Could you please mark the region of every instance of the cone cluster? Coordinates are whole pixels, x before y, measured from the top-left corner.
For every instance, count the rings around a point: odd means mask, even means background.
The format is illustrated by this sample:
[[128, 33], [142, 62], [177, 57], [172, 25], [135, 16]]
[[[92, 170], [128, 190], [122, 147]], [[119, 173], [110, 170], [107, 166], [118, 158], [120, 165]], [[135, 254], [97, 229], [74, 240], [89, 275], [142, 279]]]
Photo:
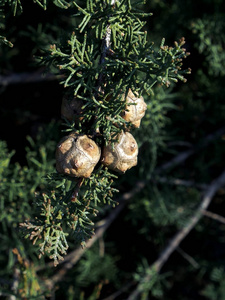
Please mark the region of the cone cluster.
[[[60, 173], [69, 175], [73, 177], [80, 177], [89, 178], [98, 162], [100, 162], [111, 170], [121, 173], [123, 173], [137, 164], [138, 150], [138, 146], [136, 141], [130, 132], [126, 131], [123, 131], [117, 135], [117, 142], [109, 143], [101, 148], [97, 145], [95, 141], [86, 135], [74, 133], [64, 137], [60, 141], [57, 146], [56, 153], [56, 170]], [[141, 120], [145, 114], [147, 106], [142, 97], [136, 97], [130, 89], [125, 100], [127, 104], [125, 110], [122, 114], [122, 117], [128, 122], [132, 123], [136, 129], [140, 127]], [[62, 100], [61, 113], [62, 117], [72, 121], [78, 122], [82, 117], [82, 108], [83, 104], [77, 98], [70, 99], [66, 97]]]

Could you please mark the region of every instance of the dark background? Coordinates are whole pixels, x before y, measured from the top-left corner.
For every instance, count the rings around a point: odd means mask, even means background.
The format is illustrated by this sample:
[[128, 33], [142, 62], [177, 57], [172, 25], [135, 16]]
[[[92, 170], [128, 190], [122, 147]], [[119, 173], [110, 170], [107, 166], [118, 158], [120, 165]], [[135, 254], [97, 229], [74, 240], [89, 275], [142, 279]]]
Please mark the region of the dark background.
[[[166, 37], [166, 44], [171, 45], [183, 35], [186, 39], [185, 47], [191, 54], [184, 63], [184, 68], [190, 67], [193, 73], [187, 76], [188, 82], [177, 84], [170, 92], [177, 95], [173, 100], [179, 109], [168, 112], [169, 123], [164, 132], [175, 140], [181, 140], [194, 145], [209, 134], [224, 126], [225, 113], [224, 88], [225, 63], [223, 59], [225, 42], [225, 2], [204, 0], [198, 1], [189, 0], [185, 1], [179, 0], [172, 1], [154, 0], [145, 5], [145, 10], [153, 12], [153, 16], [147, 20], [146, 27], [149, 33], [149, 38], [159, 45], [162, 37]], [[0, 139], [6, 141], [9, 149], [16, 151], [11, 163], [18, 162], [22, 165], [26, 165], [26, 148], [29, 144], [27, 140], [28, 134], [35, 140], [40, 126], [44, 128], [53, 120], [58, 124], [61, 120], [60, 115], [61, 100], [64, 90], [55, 75], [42, 75], [43, 68], [37, 60], [51, 44], [58, 40], [65, 30], [70, 30], [76, 24], [69, 18], [69, 13], [50, 3], [47, 12], [32, 2], [23, 1], [23, 12], [13, 17], [9, 7], [6, 7], [5, 33], [14, 46], [0, 45], [0, 75], [5, 84], [0, 83]], [[225, 225], [205, 217], [179, 246], [197, 262], [197, 268], [176, 251], [162, 269], [162, 274], [168, 274], [168, 278], [161, 281], [159, 290], [164, 290], [164, 296], [153, 292], [149, 299], [206, 299], [225, 300], [224, 281], [224, 270], [225, 252], [224, 237]], [[100, 300], [114, 292], [130, 281], [139, 263], [145, 258], [149, 264], [153, 263], [179, 227], [169, 224], [164, 226], [142, 215], [144, 209], [136, 198], [134, 208], [127, 206], [107, 232], [105, 238], [106, 249], [112, 257], [118, 257], [115, 264], [119, 274], [118, 277], [104, 287]], [[221, 173], [224, 167], [224, 135], [219, 140], [195, 155], [185, 165], [181, 166], [171, 175], [208, 184]], [[56, 299], [62, 299], [68, 291], [68, 287], [74, 284], [70, 277], [79, 278], [79, 268], [71, 271], [56, 293]], [[217, 195], [208, 209], [224, 216], [224, 189]], [[176, 193], [175, 198], [179, 198], [186, 203], [193, 197], [190, 191], [171, 188], [168, 193]], [[159, 149], [159, 165], [171, 157], [172, 153]], [[129, 178], [136, 175], [131, 173], [121, 182], [121, 189], [130, 188]], [[89, 286], [79, 284], [88, 296], [97, 282], [91, 282]], [[212, 276], [212, 271], [222, 267], [222, 277]], [[168, 195], [165, 187], [159, 184], [157, 187], [163, 195]], [[148, 193], [147, 190], [137, 197], [144, 199]], [[128, 292], [124, 292], [118, 299], [126, 299]], [[204, 21], [198, 31], [195, 23]], [[160, 212], [156, 211], [155, 218], [160, 220]], [[204, 295], [203, 290], [213, 290]], [[178, 148], [176, 153], [184, 149]], [[94, 275], [96, 270], [92, 270]]]

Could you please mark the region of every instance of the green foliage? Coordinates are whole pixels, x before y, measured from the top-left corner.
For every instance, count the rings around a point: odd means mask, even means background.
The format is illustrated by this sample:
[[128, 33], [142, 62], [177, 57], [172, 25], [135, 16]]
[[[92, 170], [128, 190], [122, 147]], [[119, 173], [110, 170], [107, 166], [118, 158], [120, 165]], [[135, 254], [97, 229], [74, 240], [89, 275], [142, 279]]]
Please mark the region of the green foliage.
[[192, 216], [197, 204], [200, 200], [199, 193], [196, 189], [183, 187], [176, 187], [176, 192], [170, 195], [170, 189], [165, 182], [163, 186], [151, 185], [150, 187], [151, 195], [151, 199], [149, 202], [149, 190], [146, 190], [146, 195], [142, 197], [142, 201], [132, 203], [130, 208], [132, 212], [132, 210], [139, 211], [139, 214], [137, 214], [137, 219], [141, 219], [143, 215], [148, 216], [152, 223], [158, 226], [165, 227], [171, 225], [179, 227], [177, 228], [182, 228], [189, 218]]
[[212, 271], [210, 275], [212, 282], [213, 283], [208, 284], [202, 292], [202, 296], [203, 294], [207, 299], [216, 300], [221, 300], [225, 299], [225, 277], [224, 268], [222, 267], [215, 267]]
[[9, 47], [13, 47], [13, 44], [9, 41], [5, 38], [7, 37], [0, 36], [0, 43], [3, 43], [9, 46]]
[[25, 299], [23, 298], [34, 299], [38, 298], [41, 299], [45, 299], [43, 290], [42, 289], [39, 280], [38, 280], [34, 264], [30, 262], [19, 252], [17, 248], [15, 248], [14, 250], [13, 248], [13, 253], [16, 257], [17, 258], [16, 269], [15, 273], [19, 280], [18, 281], [19, 292], [15, 291], [14, 296], [18, 299]]
[[[93, 235], [93, 222], [89, 216], [98, 214], [97, 207], [103, 204], [111, 204], [114, 192], [117, 190], [111, 187], [114, 175], [110, 174], [107, 170], [99, 169], [96, 173], [92, 174], [90, 178], [84, 179], [73, 179], [68, 176], [61, 176], [56, 173], [49, 174], [47, 178], [50, 182], [49, 187], [49, 194], [45, 193], [37, 194], [34, 204], [39, 210], [35, 211], [38, 216], [32, 221], [28, 221], [19, 225], [25, 230], [26, 237], [33, 241], [33, 245], [38, 241], [39, 248], [40, 253], [39, 257], [47, 253], [54, 262], [56, 266], [63, 257], [61, 254], [65, 255], [68, 248], [67, 237], [69, 231], [74, 238], [76, 242], [80, 242], [82, 246], [85, 246], [85, 241]], [[55, 188], [54, 192], [51, 188]]]
[[[44, 63], [58, 67], [64, 78], [62, 82], [65, 88], [69, 87], [73, 95], [84, 102], [82, 116], [82, 120], [78, 123], [67, 124], [69, 130], [75, 130], [82, 134], [97, 135], [97, 140], [100, 145], [107, 143], [120, 131], [129, 127], [120, 115], [125, 108], [124, 96], [128, 93], [129, 88], [140, 93], [152, 93], [152, 88], [156, 83], [169, 86], [171, 81], [186, 80], [182, 74], [191, 72], [181, 70], [182, 61], [186, 56], [183, 38], [172, 47], [164, 46], [164, 38], [158, 51], [154, 50], [151, 43], [147, 42], [147, 34], [143, 29], [145, 23], [139, 19], [151, 15], [142, 13], [131, 5], [130, 1], [117, 2], [113, 6], [110, 1], [103, 3], [99, 1], [88, 1], [81, 7], [74, 1], [75, 6], [78, 10], [77, 16], [82, 18], [80, 24], [65, 44], [51, 46], [50, 52], [42, 59]], [[53, 259], [56, 265], [68, 248], [67, 238], [68, 232], [72, 231], [72, 236], [84, 246], [85, 240], [93, 235], [93, 222], [91, 216], [97, 214], [97, 206], [103, 203], [111, 203], [115, 188], [111, 187], [115, 176], [100, 166], [88, 179], [73, 179], [55, 174], [47, 176], [49, 183], [48, 191], [38, 193], [34, 203], [39, 208], [36, 218], [20, 224], [25, 232], [25, 236], [30, 238], [34, 244], [39, 240], [40, 255], [48, 253], [49, 257]], [[34, 158], [30, 158], [37, 166], [39, 162]], [[43, 156], [39, 167], [45, 163]], [[157, 120], [157, 124], [161, 121]]]
[[[70, 6], [72, 2], [73, 1], [61, 0], [51, 0], [52, 4], [53, 3], [60, 8], [64, 9], [68, 9]], [[33, 3], [37, 3], [40, 6], [45, 10], [47, 9], [47, 5], [49, 4], [47, 0], [32, 0], [35, 2]]]
[[[38, 134], [36, 144], [30, 137], [29, 140], [31, 144], [27, 149], [27, 165], [22, 166], [18, 163], [12, 163], [12, 158], [16, 151], [9, 151], [5, 141], [0, 141], [0, 197], [1, 209], [0, 213], [1, 229], [2, 252], [0, 257], [1, 267], [5, 269], [1, 275], [5, 277], [6, 282], [3, 286], [2, 290], [3, 294], [7, 294], [11, 295], [13, 293], [10, 288], [13, 278], [11, 272], [13, 267], [16, 263], [12, 252], [18, 257], [18, 271], [17, 269], [19, 280], [20, 294], [17, 295], [19, 299], [30, 296], [38, 297], [43, 294], [39, 285], [34, 268], [34, 263], [29, 262], [27, 256], [29, 251], [25, 250], [21, 240], [20, 234], [17, 229], [20, 222], [24, 222], [24, 218], [29, 218], [33, 215], [34, 211], [31, 201], [35, 190], [47, 187], [43, 177], [46, 173], [46, 170], [50, 171], [53, 167], [52, 154], [49, 150], [52, 149], [52, 145], [53, 141], [43, 144], [42, 134]], [[52, 130], [52, 124], [50, 124], [48, 129]]]
[[[79, 275], [77, 279], [79, 286], [84, 287], [90, 284], [97, 284], [102, 281], [115, 282], [118, 270], [117, 270], [115, 258], [106, 253], [101, 253], [101, 249], [99, 249], [99, 247], [94, 246], [92, 250], [90, 251], [86, 251], [84, 256], [81, 260], [78, 269], [77, 267], [77, 271]], [[101, 264], [101, 268], [98, 268], [99, 264]], [[107, 251], [107, 246], [106, 249]]]
[[[81, 130], [85, 131], [91, 134], [98, 129], [107, 142], [112, 135], [118, 134], [118, 129], [126, 125], [120, 116], [125, 107], [122, 95], [127, 93], [129, 88], [141, 93], [145, 91], [149, 94], [152, 93], [153, 86], [157, 83], [168, 86], [173, 81], [177, 82], [178, 80], [186, 81], [183, 74], [190, 73], [190, 69], [185, 71], [181, 70], [182, 60], [188, 55], [182, 47], [185, 43], [183, 38], [179, 43], [175, 42], [175, 47], [169, 47], [164, 45], [165, 41], [163, 38], [159, 50], [154, 50], [153, 45], [147, 41], [147, 32], [142, 30], [146, 22], [141, 21], [139, 17], [145, 16], [132, 7], [129, 1], [116, 2], [115, 6], [97, 1], [91, 4], [87, 1], [86, 7], [82, 8], [77, 5], [80, 11], [79, 15], [84, 15], [78, 30], [73, 32], [66, 44], [52, 45], [50, 51], [50, 55], [42, 59], [44, 63], [52, 64], [60, 69], [65, 76], [62, 82], [65, 87], [73, 88], [74, 96], [84, 101], [84, 119], [89, 125], [82, 124]], [[112, 34], [112, 40], [110, 47], [102, 44], [102, 37]], [[97, 120], [90, 125], [90, 121], [94, 114], [98, 116]], [[108, 21], [111, 27], [106, 30]]]
[[[4, 34], [8, 36], [9, 33], [6, 27], [5, 22], [5, 16], [10, 17], [8, 16], [12, 13], [14, 17], [23, 13], [23, 3], [19, 0], [2, 0], [0, 4], [0, 45], [2, 44], [6, 44], [7, 46], [12, 47], [14, 46], [12, 42], [8, 40], [7, 36], [2, 35]], [[58, 7], [62, 9], [66, 9], [69, 8], [72, 3], [72, 1], [60, 0], [52, 0], [51, 2]], [[34, 3], [36, 3], [45, 10], [47, 9], [47, 0], [33, 0]], [[40, 43], [39, 46], [41, 46]]]
[[193, 33], [197, 36], [198, 41], [195, 45], [200, 53], [201, 53], [206, 57], [205, 64], [207, 64], [209, 74], [216, 76], [224, 75], [224, 66], [225, 68], [224, 61], [225, 61], [224, 48], [225, 37], [224, 30], [225, 28], [224, 15], [215, 15], [211, 16], [206, 16], [203, 18], [193, 21], [192, 26]]
[[1, 6], [3, 7], [6, 6], [10, 7], [12, 11], [14, 16], [15, 16], [18, 11], [18, 13], [22, 12], [22, 4], [20, 0], [2, 0]]
[[[52, 167], [52, 161], [48, 159], [46, 151], [46, 146], [42, 146], [37, 150], [29, 151], [27, 156], [29, 168], [26, 166], [22, 167], [17, 163], [14, 165], [9, 163], [14, 153], [13, 151], [9, 153], [6, 147], [5, 142], [1, 142], [1, 170], [0, 174], [2, 183], [0, 188], [1, 190], [1, 221], [3, 226], [11, 226], [15, 228], [24, 218], [30, 216], [31, 212], [29, 201], [33, 196], [33, 194], [37, 187], [42, 188], [45, 186], [45, 181], [44, 183], [43, 177], [46, 173], [47, 169], [49, 171]], [[35, 157], [40, 158], [39, 162]]]
[[164, 299], [164, 293], [165, 289], [169, 288], [169, 281], [166, 279], [171, 275], [167, 273], [162, 274], [164, 275], [159, 275], [153, 268], [153, 270], [149, 268], [148, 263], [145, 259], [138, 267], [136, 272], [138, 273], [134, 274], [135, 281], [140, 283], [139, 290], [141, 294], [141, 299], [146, 300], [144, 299], [149, 299], [149, 295], [153, 296], [156, 299]]
[[[46, 172], [54, 169], [53, 164], [53, 160], [51, 151], [53, 151], [53, 144], [55, 148], [55, 141], [50, 141], [44, 145], [40, 134], [35, 142], [28, 136], [31, 146], [27, 148], [27, 166], [22, 166], [17, 163], [15, 164], [11, 163], [11, 160], [15, 152], [13, 151], [9, 152], [6, 143], [2, 140], [0, 145], [1, 149], [0, 179], [2, 183], [0, 187], [1, 191], [1, 218], [2, 224], [6, 223], [10, 224], [14, 227], [21, 221], [23, 220], [24, 216], [30, 216], [31, 212], [30, 201], [36, 189], [44, 189], [46, 186], [46, 182], [43, 178], [46, 174]], [[18, 209], [20, 213], [18, 215]], [[51, 124], [49, 127], [52, 128]]]
[[[154, 0], [146, 3], [125, 0], [116, 2], [95, 0], [79, 1], [18, 1], [1, 1], [0, 33], [2, 74], [9, 75], [0, 87], [1, 109], [4, 117], [8, 111], [4, 110], [4, 102], [16, 99], [9, 111], [11, 118], [2, 118], [1, 133], [10, 141], [17, 138], [16, 130], [25, 115], [21, 106], [23, 99], [16, 96], [30, 89], [29, 84], [11, 85], [9, 76], [18, 70], [26, 72], [40, 67], [32, 55], [41, 55], [39, 62], [55, 75], [55, 86], [46, 80], [30, 84], [32, 92], [29, 98], [35, 110], [30, 113], [30, 122], [26, 127], [32, 127], [32, 137], [26, 137], [26, 159], [4, 141], [0, 142], [0, 233], [1, 240], [0, 263], [0, 294], [5, 300], [14, 296], [19, 299], [100, 299], [111, 297], [127, 299], [137, 287], [140, 299], [190, 300], [203, 299], [224, 299], [224, 258], [224, 226], [204, 216], [199, 224], [192, 231], [163, 266], [160, 273], [151, 267], [173, 237], [186, 226], [199, 206], [205, 187], [216, 178], [223, 168], [224, 148], [224, 138], [223, 133], [210, 144], [199, 149], [189, 159], [159, 173], [160, 166], [183, 152], [194, 149], [206, 136], [224, 125], [224, 101], [223, 97], [224, 67], [224, 4], [222, 0], [213, 1], [203, 0], [199, 2], [175, 0], [171, 1]], [[63, 134], [74, 131], [90, 135], [101, 147], [123, 129], [131, 131], [138, 143], [139, 149], [138, 166], [124, 174], [116, 176], [99, 163], [89, 179], [73, 178], [56, 173], [54, 152], [58, 141]], [[119, 216], [99, 241], [99, 247], [95, 245], [83, 252], [83, 256], [75, 264], [64, 258], [78, 246], [85, 247], [85, 242], [94, 235], [95, 223], [103, 225], [102, 218], [113, 217], [118, 210], [110, 208], [116, 205], [118, 191], [132, 197]], [[60, 114], [61, 94], [55, 96], [54, 88], [60, 80], [63, 93], [83, 101], [84, 117], [80, 122], [64, 120], [64, 124], [52, 123], [46, 125], [52, 117], [58, 120]], [[148, 107], [139, 129], [135, 129], [120, 116], [125, 107], [123, 99], [130, 88], [143, 96]], [[224, 191], [222, 187], [213, 200], [209, 210], [221, 215], [224, 210]], [[132, 194], [137, 182], [144, 182], [145, 186], [139, 194]], [[46, 111], [47, 107], [42, 93], [43, 85], [51, 111], [50, 118]], [[57, 281], [51, 290], [45, 285], [64, 273], [64, 277]], [[185, 85], [185, 74], [190, 73], [186, 65], [191, 66], [193, 71]], [[10, 40], [14, 43], [13, 49], [6, 47]], [[189, 50], [192, 54], [188, 61], [184, 60]], [[183, 38], [173, 43], [182, 36], [187, 36], [187, 44]], [[4, 134], [13, 127], [12, 134]], [[13, 111], [18, 107], [20, 116]], [[42, 129], [35, 133], [40, 123]], [[165, 46], [165, 40], [173, 47]], [[40, 100], [35, 108], [35, 99]], [[21, 144], [20, 136], [16, 146]], [[23, 240], [21, 233], [28, 238]]]
[[171, 122], [168, 116], [169, 112], [173, 110], [177, 110], [177, 106], [175, 104], [175, 100], [180, 96], [175, 93], [172, 93], [171, 90], [173, 85], [169, 88], [166, 89], [160, 85], [156, 85], [154, 89], [154, 94], [150, 97], [144, 94], [144, 99], [146, 99], [148, 106], [146, 111], [145, 116], [141, 122], [141, 130], [134, 132], [134, 136], [140, 146], [140, 154], [138, 164], [139, 168], [140, 176], [145, 179], [150, 179], [158, 160], [159, 152], [166, 149], [166, 143], [172, 138], [166, 132], [166, 128]]

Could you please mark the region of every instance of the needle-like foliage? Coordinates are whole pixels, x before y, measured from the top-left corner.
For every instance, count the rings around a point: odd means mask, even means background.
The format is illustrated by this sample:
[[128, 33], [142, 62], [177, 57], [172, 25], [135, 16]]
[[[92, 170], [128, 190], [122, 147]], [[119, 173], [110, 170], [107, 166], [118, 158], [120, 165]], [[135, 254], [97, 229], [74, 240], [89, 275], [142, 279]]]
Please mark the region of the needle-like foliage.
[[[110, 142], [124, 129], [132, 128], [131, 124], [125, 121], [121, 116], [126, 107], [124, 99], [130, 89], [140, 94], [152, 94], [154, 86], [158, 84], [169, 86], [171, 82], [186, 81], [184, 74], [190, 73], [190, 70], [181, 70], [182, 60], [188, 55], [183, 47], [184, 43], [184, 38], [174, 43], [174, 47], [165, 46], [164, 38], [158, 48], [153, 47], [153, 43], [148, 41], [147, 32], [143, 29], [146, 22], [142, 20], [152, 15], [141, 12], [138, 8], [138, 4], [134, 5], [128, 0], [111, 2], [107, 1], [88, 0], [79, 4], [77, 0], [71, 3], [76, 11], [73, 17], [80, 18], [79, 25], [74, 30], [67, 41], [52, 45], [47, 53], [42, 58], [42, 63], [46, 65], [56, 67], [63, 78], [61, 82], [72, 96], [83, 102], [81, 118], [79, 122], [70, 122], [66, 121], [67, 131], [73, 131], [94, 137], [97, 143], [101, 146]], [[78, 178], [72, 178], [66, 175], [60, 175], [56, 173], [46, 175], [49, 185], [48, 192], [38, 192], [34, 202], [37, 211], [35, 219], [20, 223], [26, 237], [32, 240], [34, 244], [38, 244], [40, 255], [48, 254], [56, 264], [61, 260], [66, 253], [69, 246], [67, 240], [68, 234], [83, 245], [93, 234], [94, 227], [93, 218], [98, 212], [98, 206], [113, 203], [113, 196], [116, 191], [112, 184], [116, 176], [99, 163], [90, 177], [86, 179]], [[40, 3], [45, 9], [47, 2]], [[61, 2], [62, 7], [69, 4], [65, 2]]]

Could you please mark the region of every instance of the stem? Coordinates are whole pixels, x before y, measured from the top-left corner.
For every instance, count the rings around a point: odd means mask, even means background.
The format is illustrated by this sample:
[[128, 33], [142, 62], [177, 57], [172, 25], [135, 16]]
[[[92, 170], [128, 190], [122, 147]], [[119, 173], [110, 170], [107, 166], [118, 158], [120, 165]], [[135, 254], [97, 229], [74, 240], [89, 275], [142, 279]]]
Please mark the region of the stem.
[[76, 202], [79, 191], [83, 183], [83, 178], [80, 178], [77, 184], [76, 188], [75, 188], [71, 198], [71, 202]]
[[[108, 24], [106, 30], [105, 38], [104, 39], [102, 45], [102, 51], [100, 59], [99, 64], [102, 65], [105, 63], [105, 59], [107, 55], [107, 54], [110, 50], [111, 40], [111, 31], [110, 24]], [[102, 71], [99, 75], [98, 80], [98, 90], [101, 91], [101, 85], [103, 81], [103, 73]], [[117, 0], [111, 0], [111, 4], [112, 6], [115, 5], [116, 1]]]
[[204, 210], [203, 212], [204, 216], [206, 216], [217, 221], [222, 223], [225, 224], [225, 217], [219, 215], [215, 213], [209, 212], [211, 211]]
[[63, 76], [62, 75], [58, 75], [46, 74], [47, 75], [43, 76], [43, 70], [41, 69], [34, 72], [16, 73], [12, 73], [14, 74], [3, 76], [5, 75], [0, 75], [0, 86], [7, 87], [8, 85], [19, 84], [33, 83], [45, 81], [51, 81], [58, 80], [62, 79]]

